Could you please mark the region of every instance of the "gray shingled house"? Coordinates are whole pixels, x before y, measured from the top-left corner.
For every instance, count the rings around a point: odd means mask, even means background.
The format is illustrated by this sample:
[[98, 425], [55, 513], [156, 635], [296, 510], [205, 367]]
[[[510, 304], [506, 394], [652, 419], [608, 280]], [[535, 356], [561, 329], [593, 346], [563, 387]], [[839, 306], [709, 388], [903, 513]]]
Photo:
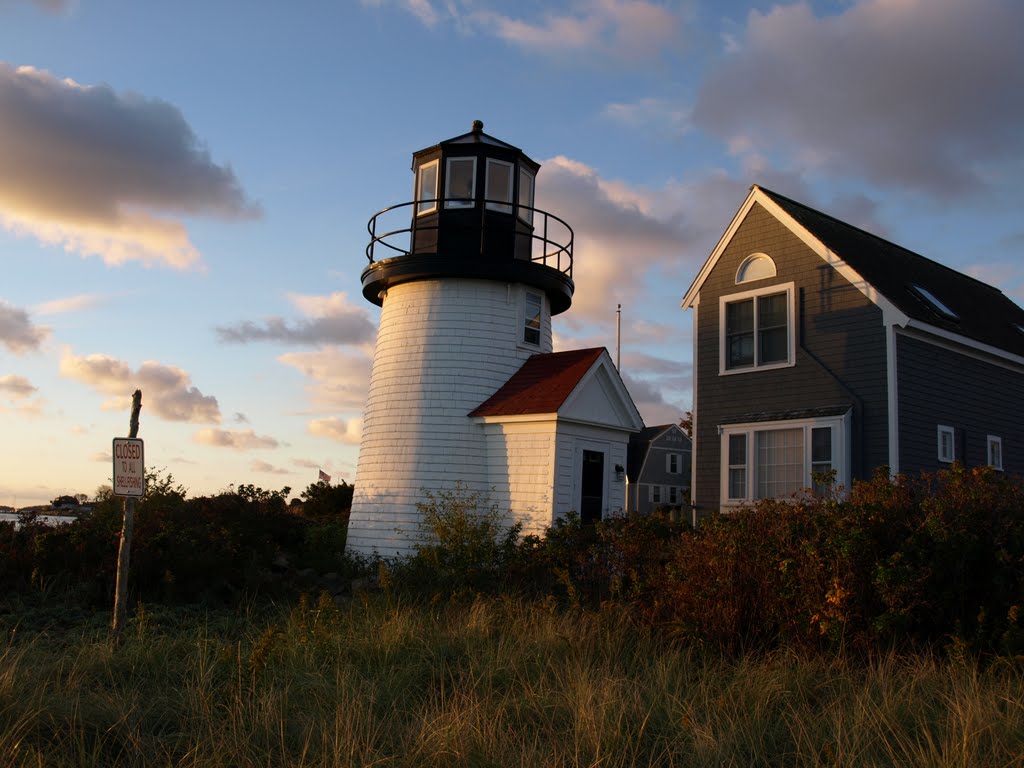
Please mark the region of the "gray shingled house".
[[692, 498], [697, 516], [761, 498], [783, 498], [813, 485], [816, 472], [832, 472], [843, 487], [885, 465], [894, 473], [939, 469], [956, 461], [1024, 473], [1024, 311], [996, 288], [755, 184], [684, 297], [683, 308], [694, 310], [694, 433]]
[[691, 466], [691, 441], [679, 424], [664, 424], [658, 426], [648, 427], [630, 436], [628, 447], [626, 469], [628, 481], [626, 504], [627, 511], [631, 513], [647, 514], [659, 508], [687, 508], [686, 519], [689, 519]]

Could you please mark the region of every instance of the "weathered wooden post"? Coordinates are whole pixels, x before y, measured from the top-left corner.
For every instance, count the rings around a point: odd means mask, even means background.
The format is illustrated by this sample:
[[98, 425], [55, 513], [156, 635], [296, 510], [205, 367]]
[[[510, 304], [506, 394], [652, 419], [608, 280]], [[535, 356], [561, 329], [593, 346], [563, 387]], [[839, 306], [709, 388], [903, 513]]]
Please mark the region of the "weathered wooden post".
[[[126, 599], [130, 554], [134, 523], [135, 499], [144, 488], [144, 463], [140, 449], [137, 459], [142, 469], [142, 477], [139, 492], [125, 495], [123, 517], [123, 525], [121, 534], [117, 565], [113, 625], [113, 634], [120, 636], [126, 620]], [[142, 404], [142, 394], [140, 389], [133, 392], [129, 439], [136, 440], [139, 428], [139, 416]], [[119, 489], [117, 463], [119, 459], [117, 443], [115, 439], [114, 462], [114, 490], [116, 494]]]

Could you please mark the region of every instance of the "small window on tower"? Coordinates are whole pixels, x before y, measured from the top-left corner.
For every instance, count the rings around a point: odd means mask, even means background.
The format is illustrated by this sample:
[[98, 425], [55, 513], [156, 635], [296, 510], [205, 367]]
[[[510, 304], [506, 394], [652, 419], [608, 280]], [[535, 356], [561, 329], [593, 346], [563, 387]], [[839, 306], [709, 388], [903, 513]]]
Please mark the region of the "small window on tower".
[[533, 221], [534, 189], [534, 175], [524, 168], [520, 168], [519, 175], [518, 206], [519, 204], [518, 216], [528, 224], [532, 225]]
[[523, 341], [530, 344], [540, 345], [540, 335], [542, 311], [542, 299], [540, 295], [528, 291], [525, 295], [525, 320]]
[[419, 167], [417, 171], [416, 200], [416, 214], [419, 215], [433, 212], [437, 210], [437, 188], [439, 161], [434, 160]]
[[473, 207], [475, 203], [475, 180], [476, 158], [471, 157], [467, 158], [448, 158], [447, 167], [445, 203], [446, 208], [458, 208]]
[[487, 208], [505, 213], [511, 213], [512, 208], [513, 172], [513, 164], [492, 159], [487, 159], [487, 168], [485, 197], [487, 201]]

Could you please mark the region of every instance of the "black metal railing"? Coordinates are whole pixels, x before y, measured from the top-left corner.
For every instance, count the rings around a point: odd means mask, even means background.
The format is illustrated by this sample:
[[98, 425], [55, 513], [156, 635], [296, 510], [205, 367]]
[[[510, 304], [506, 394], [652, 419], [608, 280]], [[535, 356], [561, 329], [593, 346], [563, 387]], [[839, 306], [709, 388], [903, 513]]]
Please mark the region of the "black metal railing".
[[[506, 228], [489, 218], [495, 214], [505, 214], [517, 217], [508, 236], [516, 238], [517, 244], [523, 237], [530, 240], [529, 252], [531, 261], [557, 270], [572, 278], [574, 233], [569, 224], [557, 216], [537, 208], [498, 200], [473, 200], [461, 198], [414, 200], [391, 206], [376, 213], [368, 222], [367, 226], [371, 239], [366, 248], [366, 255], [371, 265], [375, 262], [378, 248], [388, 249], [386, 258], [423, 253], [416, 246], [418, 234], [452, 228], [480, 233], [481, 250], [489, 229], [496, 233]], [[458, 224], [445, 218], [446, 213], [470, 211], [475, 208], [480, 210], [479, 222]], [[394, 228], [388, 226], [393, 219], [396, 224], [404, 209], [412, 209], [404, 215], [412, 214], [410, 225]], [[430, 211], [416, 215], [416, 208], [433, 202], [437, 206]], [[470, 204], [462, 206], [442, 207], [461, 202]], [[523, 217], [529, 211], [530, 217]]]

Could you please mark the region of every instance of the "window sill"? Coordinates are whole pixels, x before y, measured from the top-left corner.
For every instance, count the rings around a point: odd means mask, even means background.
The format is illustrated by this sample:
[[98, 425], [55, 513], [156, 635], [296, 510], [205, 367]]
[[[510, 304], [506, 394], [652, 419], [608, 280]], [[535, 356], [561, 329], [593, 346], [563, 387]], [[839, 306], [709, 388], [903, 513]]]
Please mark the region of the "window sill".
[[782, 369], [786, 368], [795, 367], [795, 361], [785, 361], [787, 362], [773, 364], [730, 369], [720, 368], [719, 375], [724, 376], [738, 375], [743, 374]]

